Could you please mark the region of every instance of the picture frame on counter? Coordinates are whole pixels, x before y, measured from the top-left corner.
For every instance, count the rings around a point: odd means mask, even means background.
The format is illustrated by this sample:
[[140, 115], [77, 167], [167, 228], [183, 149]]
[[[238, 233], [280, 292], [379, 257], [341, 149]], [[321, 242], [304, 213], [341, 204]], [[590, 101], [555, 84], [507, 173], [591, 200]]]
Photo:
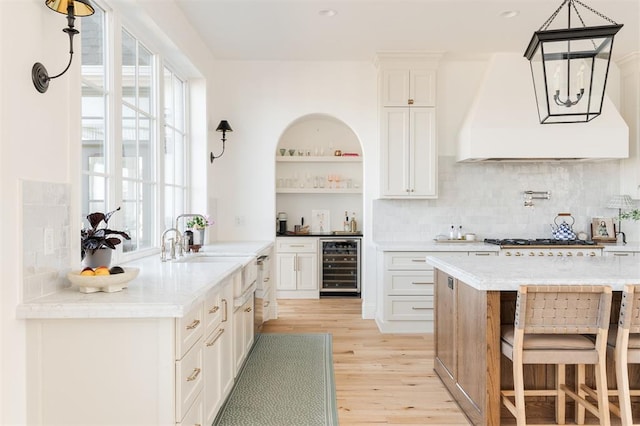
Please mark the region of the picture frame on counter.
[[592, 240], [600, 242], [616, 242], [616, 233], [615, 226], [613, 218], [607, 217], [593, 217], [591, 225]]

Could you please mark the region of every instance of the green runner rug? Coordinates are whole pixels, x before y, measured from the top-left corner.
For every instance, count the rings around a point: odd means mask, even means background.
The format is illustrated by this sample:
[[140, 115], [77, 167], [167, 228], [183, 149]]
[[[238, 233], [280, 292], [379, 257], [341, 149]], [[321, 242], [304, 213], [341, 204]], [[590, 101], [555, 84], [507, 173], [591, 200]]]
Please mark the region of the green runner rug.
[[329, 426], [338, 424], [336, 406], [332, 354], [332, 342], [330, 334], [259, 334], [227, 400], [213, 425], [234, 426], [264, 425], [285, 426]]

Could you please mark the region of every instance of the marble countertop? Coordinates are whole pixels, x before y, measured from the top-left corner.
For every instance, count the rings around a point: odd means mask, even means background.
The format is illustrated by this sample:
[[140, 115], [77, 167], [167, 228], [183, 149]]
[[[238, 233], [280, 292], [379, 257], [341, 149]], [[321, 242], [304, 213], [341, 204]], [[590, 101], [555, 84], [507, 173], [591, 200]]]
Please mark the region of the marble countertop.
[[219, 284], [242, 267], [246, 259], [262, 254], [272, 246], [273, 242], [222, 242], [205, 246], [199, 255], [232, 256], [228, 260], [213, 263], [205, 262], [186, 262], [182, 260], [162, 262], [156, 255], [125, 263], [120, 266], [140, 268], [140, 274], [122, 291], [110, 293], [99, 292], [86, 294], [79, 291], [77, 287], [71, 286], [61, 291], [17, 305], [16, 317], [23, 319], [67, 318], [142, 318], [183, 317], [190, 308], [203, 299], [209, 290]]
[[499, 256], [481, 257], [466, 257], [453, 259], [441, 258], [434, 255], [426, 258], [429, 264], [479, 290], [497, 291], [508, 290], [517, 290], [520, 285], [529, 284], [548, 284], [552, 285], [567, 284], [578, 284], [609, 285], [615, 290], [621, 290], [625, 284], [640, 284], [640, 263], [636, 257], [621, 257], [607, 256], [585, 257], [522, 257], [516, 258]]
[[448, 252], [457, 251], [462, 251], [466, 252], [475, 251], [483, 251], [500, 252], [500, 247], [496, 245], [487, 244], [482, 241], [440, 242], [432, 240], [426, 241], [377, 241], [374, 243], [379, 250], [386, 251], [444, 251]]

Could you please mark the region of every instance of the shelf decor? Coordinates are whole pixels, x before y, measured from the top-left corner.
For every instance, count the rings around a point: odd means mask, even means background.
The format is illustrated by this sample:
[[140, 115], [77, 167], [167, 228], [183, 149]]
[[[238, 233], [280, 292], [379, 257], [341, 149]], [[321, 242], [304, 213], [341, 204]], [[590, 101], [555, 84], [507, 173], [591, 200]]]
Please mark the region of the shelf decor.
[[[624, 26], [619, 24], [597, 11], [577, 0], [564, 0], [560, 6], [533, 35], [524, 55], [530, 62], [531, 70], [539, 117], [540, 124], [559, 123], [574, 123], [591, 121], [601, 113], [615, 34]], [[607, 21], [607, 25], [587, 26], [584, 20], [587, 16], [578, 10], [577, 5]], [[567, 28], [549, 29], [552, 23], [565, 5], [567, 9]], [[572, 16], [580, 23], [580, 27], [571, 28]]]

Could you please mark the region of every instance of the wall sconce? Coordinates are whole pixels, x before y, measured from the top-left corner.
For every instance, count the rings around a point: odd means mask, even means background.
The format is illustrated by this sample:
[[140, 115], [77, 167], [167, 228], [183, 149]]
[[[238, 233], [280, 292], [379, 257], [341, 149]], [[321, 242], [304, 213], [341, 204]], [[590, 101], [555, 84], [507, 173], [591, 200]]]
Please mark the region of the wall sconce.
[[[530, 62], [540, 124], [587, 122], [600, 115], [604, 97], [614, 37], [623, 25], [619, 24], [577, 0], [564, 0], [560, 6], [532, 37], [524, 55]], [[581, 6], [588, 11], [607, 21], [607, 25], [587, 27], [575, 4]], [[549, 26], [565, 5], [567, 6], [568, 28], [549, 29]], [[571, 28], [572, 9], [582, 27]]]
[[229, 124], [227, 120], [221, 120], [217, 128], [216, 129], [217, 132], [222, 132], [222, 141], [223, 147], [222, 151], [218, 156], [214, 156], [213, 152], [210, 153], [210, 160], [213, 164], [213, 160], [222, 156], [224, 152], [225, 148], [226, 136], [226, 132], [232, 132], [233, 130]]
[[62, 76], [69, 68], [72, 62], [73, 54], [73, 36], [80, 33], [74, 27], [75, 16], [83, 17], [92, 15], [95, 11], [88, 0], [45, 0], [45, 5], [55, 12], [67, 15], [68, 27], [63, 29], [63, 32], [67, 33], [69, 37], [70, 51], [70, 57], [69, 62], [65, 69], [60, 73], [54, 76], [50, 77], [44, 65], [38, 62], [33, 65], [32, 70], [32, 80], [37, 91], [44, 94], [48, 88], [50, 80]]

